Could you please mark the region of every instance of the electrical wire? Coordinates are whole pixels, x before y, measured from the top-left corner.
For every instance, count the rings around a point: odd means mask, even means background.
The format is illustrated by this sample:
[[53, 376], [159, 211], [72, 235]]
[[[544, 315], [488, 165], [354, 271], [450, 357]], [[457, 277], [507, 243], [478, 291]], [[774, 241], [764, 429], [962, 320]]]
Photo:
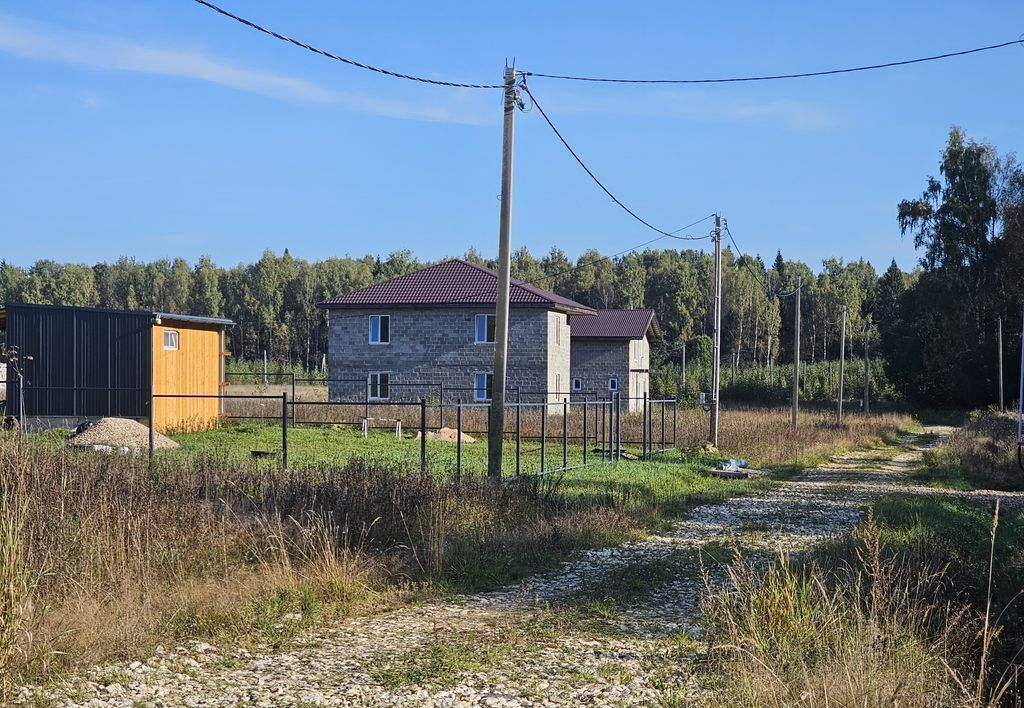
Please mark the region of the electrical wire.
[[519, 88], [527, 94], [545, 121], [565, 148], [580, 166], [606, 195], [610, 197], [612, 201], [634, 219], [653, 231], [665, 237], [670, 237], [682, 240], [701, 240], [705, 237], [683, 237], [675, 236], [673, 232], [665, 231], [653, 225], [624, 204], [610, 191], [584, 162], [551, 120], [527, 85], [525, 79], [521, 78]]
[[915, 64], [974, 54], [1003, 48], [1014, 45], [1024, 46], [1024, 34], [1015, 40], [959, 51], [905, 60], [853, 67], [809, 72], [769, 75], [761, 75], [738, 77], [695, 79], [635, 79], [549, 74], [524, 71], [522, 74], [533, 77], [584, 82], [631, 84], [705, 84], [751, 82], [806, 78], [860, 72]]
[[738, 245], [728, 226], [727, 222], [724, 223], [724, 229], [734, 247], [735, 247], [739, 255], [739, 259], [744, 266], [755, 280], [765, 289], [766, 294], [770, 294], [770, 288], [768, 284], [750, 265], [745, 255]]
[[481, 84], [443, 81], [402, 73], [381, 68], [328, 52], [306, 43], [276, 32], [230, 12], [206, 0], [194, 0], [199, 4], [246, 26], [280, 40], [302, 48], [319, 55], [356, 67], [393, 77], [427, 84], [450, 87], [480, 89], [504, 89], [504, 84]]
[[605, 260], [610, 260], [663, 240], [667, 238], [672, 238], [680, 240], [702, 240], [710, 238], [710, 234], [703, 237], [684, 237], [674, 236], [678, 232], [688, 229], [714, 217], [713, 213], [699, 220], [671, 232], [666, 236], [660, 236], [619, 252], [597, 258], [585, 263], [580, 264], [561, 272], [544, 276], [544, 277], [530, 281], [535, 284], [558, 278], [584, 268], [595, 265]]

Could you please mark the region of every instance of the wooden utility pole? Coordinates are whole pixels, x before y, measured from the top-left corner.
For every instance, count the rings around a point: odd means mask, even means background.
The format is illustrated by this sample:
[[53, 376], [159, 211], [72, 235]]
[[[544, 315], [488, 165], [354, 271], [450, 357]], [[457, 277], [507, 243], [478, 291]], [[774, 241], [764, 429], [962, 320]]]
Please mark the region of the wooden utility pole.
[[869, 364], [869, 351], [868, 328], [867, 319], [865, 318], [863, 333], [864, 359], [864, 412], [866, 416], [870, 411], [870, 404], [869, 397], [870, 393]]
[[716, 448], [718, 445], [719, 413], [719, 401], [721, 353], [721, 290], [722, 270], [721, 247], [721, 215], [715, 214], [714, 245], [713, 315], [712, 329], [713, 333], [712, 393], [710, 424], [710, 441]]
[[[488, 425], [488, 476], [492, 481], [500, 482], [502, 471], [507, 348], [510, 287], [511, 229], [512, 183], [514, 147], [514, 120], [517, 101], [514, 68], [506, 66], [504, 77], [504, 112], [498, 258], [494, 358]], [[542, 411], [546, 417], [547, 411], [546, 406]]]
[[1002, 317], [1000, 316], [998, 320], [998, 373], [999, 396], [998, 394], [999, 408], [1000, 412], [1004, 412], [1004, 380], [1003, 357], [1003, 336]]
[[837, 396], [837, 421], [842, 424], [843, 416], [843, 403], [844, 385], [845, 363], [845, 337], [847, 314], [848, 309], [845, 304], [842, 309], [842, 321], [841, 321], [839, 373]]
[[802, 283], [802, 278], [798, 277], [795, 298], [794, 344], [792, 390], [791, 415], [791, 425], [795, 429], [798, 423], [799, 399], [800, 348], [801, 297]]

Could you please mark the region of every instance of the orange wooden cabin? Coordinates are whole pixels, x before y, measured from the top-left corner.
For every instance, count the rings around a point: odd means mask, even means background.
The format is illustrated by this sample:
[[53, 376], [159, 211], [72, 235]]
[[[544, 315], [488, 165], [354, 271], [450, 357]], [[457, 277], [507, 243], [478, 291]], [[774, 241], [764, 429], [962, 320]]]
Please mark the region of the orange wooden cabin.
[[226, 383], [225, 366], [229, 354], [226, 350], [225, 329], [234, 322], [214, 318], [196, 317], [154, 312], [152, 331], [152, 380], [154, 419], [154, 428], [162, 433], [168, 430], [190, 430], [208, 428], [217, 422], [223, 412], [223, 399], [212, 398], [161, 397], [161, 394], [186, 395], [220, 395]]

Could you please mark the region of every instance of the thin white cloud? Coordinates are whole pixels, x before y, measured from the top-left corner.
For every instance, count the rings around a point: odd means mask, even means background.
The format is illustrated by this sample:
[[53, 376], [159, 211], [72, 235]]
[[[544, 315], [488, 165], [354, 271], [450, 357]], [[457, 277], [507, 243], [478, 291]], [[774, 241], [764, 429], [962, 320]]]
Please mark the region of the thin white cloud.
[[200, 50], [152, 47], [109, 37], [72, 32], [0, 14], [0, 51], [20, 57], [113, 71], [125, 71], [199, 80], [284, 101], [312, 104], [333, 105], [352, 111], [394, 118], [451, 123], [478, 124], [486, 123], [480, 104], [453, 90], [451, 104], [412, 102], [330, 89], [308, 80], [274, 72], [238, 66]]
[[628, 100], [607, 98], [593, 99], [558, 99], [552, 101], [552, 108], [559, 112], [577, 112], [618, 113], [643, 116], [688, 118], [693, 120], [746, 123], [773, 123], [797, 130], [815, 130], [833, 127], [839, 124], [839, 118], [832, 110], [812, 102], [782, 99], [760, 101], [694, 89], [681, 89], [653, 92], [641, 95], [631, 94]]

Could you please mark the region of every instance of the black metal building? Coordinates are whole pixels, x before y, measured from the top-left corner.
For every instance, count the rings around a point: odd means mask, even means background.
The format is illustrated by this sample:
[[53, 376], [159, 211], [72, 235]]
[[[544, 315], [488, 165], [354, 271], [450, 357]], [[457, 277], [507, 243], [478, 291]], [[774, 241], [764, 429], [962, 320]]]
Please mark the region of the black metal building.
[[0, 328], [6, 329], [6, 347], [16, 349], [23, 380], [19, 386], [14, 366], [8, 366], [8, 412], [15, 413], [21, 410], [21, 391], [24, 391], [24, 411], [32, 417], [86, 418], [104, 416], [147, 418], [149, 413], [152, 368], [150, 339], [153, 314], [144, 312], [53, 306], [9, 304], [0, 313]]

